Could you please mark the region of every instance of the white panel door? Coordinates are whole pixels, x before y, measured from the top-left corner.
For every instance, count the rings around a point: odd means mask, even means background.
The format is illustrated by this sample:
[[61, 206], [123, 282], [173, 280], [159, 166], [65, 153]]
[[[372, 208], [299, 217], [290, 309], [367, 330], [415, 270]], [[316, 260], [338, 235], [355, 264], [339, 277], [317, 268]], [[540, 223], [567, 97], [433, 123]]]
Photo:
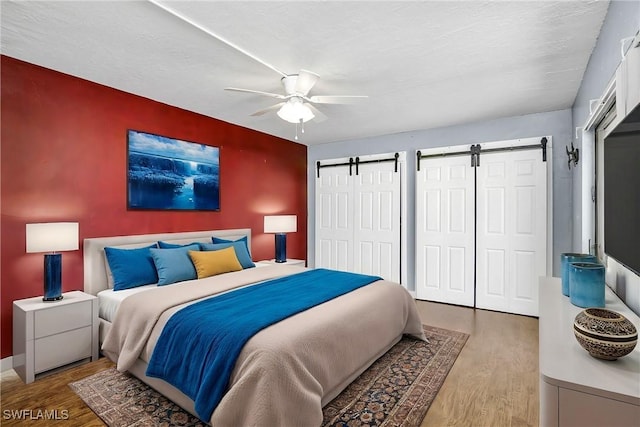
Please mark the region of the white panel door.
[[470, 163], [470, 156], [454, 156], [429, 158], [421, 160], [420, 171], [416, 171], [416, 291], [418, 299], [422, 299], [468, 306], [474, 306], [474, 171]]
[[353, 257], [353, 220], [354, 216], [353, 203], [353, 186], [354, 176], [349, 176], [349, 166], [337, 166], [321, 169], [320, 177], [316, 182], [316, 233], [315, 266], [319, 268], [326, 268], [344, 271], [353, 271], [354, 264]]
[[542, 161], [540, 150], [525, 150], [493, 153], [481, 155], [480, 165], [477, 169], [477, 208], [476, 307], [481, 308], [534, 316], [538, 316], [538, 276], [546, 276], [547, 212], [547, 163]]
[[[394, 162], [360, 164], [358, 175], [354, 177], [354, 192], [353, 196], [354, 204], [354, 272], [379, 276], [387, 280], [400, 282], [400, 216], [401, 208], [400, 194], [401, 176], [400, 169], [396, 172]], [[403, 164], [398, 164], [399, 169]]]

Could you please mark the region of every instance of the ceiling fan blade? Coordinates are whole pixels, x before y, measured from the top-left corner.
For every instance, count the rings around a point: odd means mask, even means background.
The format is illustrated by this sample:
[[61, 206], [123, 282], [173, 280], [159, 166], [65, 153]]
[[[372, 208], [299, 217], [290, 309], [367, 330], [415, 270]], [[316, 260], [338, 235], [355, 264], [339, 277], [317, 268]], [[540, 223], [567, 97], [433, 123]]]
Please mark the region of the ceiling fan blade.
[[299, 73], [296, 81], [295, 92], [306, 96], [315, 84], [319, 78], [319, 75], [307, 70], [301, 69]]
[[354, 96], [345, 95], [343, 96], [312, 96], [306, 99], [308, 101], [313, 103], [322, 104], [353, 104], [358, 102], [364, 99], [369, 97], [367, 96], [360, 96], [352, 95]]
[[313, 105], [306, 103], [308, 104], [306, 104], [313, 113], [315, 117], [314, 118], [313, 120], [319, 123], [325, 121], [328, 117], [320, 111], [315, 107]]
[[266, 92], [254, 90], [237, 88], [229, 87], [228, 87], [223, 90], [242, 92], [257, 94], [271, 97], [279, 99], [283, 99], [287, 98], [284, 95]]
[[275, 110], [277, 110], [286, 102], [281, 102], [279, 103], [271, 106], [264, 109], [258, 111], [250, 115], [253, 116], [260, 116]]

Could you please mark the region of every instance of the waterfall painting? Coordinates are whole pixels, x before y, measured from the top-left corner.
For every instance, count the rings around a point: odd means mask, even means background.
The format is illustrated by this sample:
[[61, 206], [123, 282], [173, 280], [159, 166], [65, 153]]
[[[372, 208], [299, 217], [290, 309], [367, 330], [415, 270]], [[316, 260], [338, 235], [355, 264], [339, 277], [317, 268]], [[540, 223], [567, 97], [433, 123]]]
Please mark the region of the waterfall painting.
[[220, 211], [219, 182], [219, 148], [212, 146], [165, 137], [128, 129], [128, 168], [127, 179], [128, 209], [181, 210], [205, 210]]

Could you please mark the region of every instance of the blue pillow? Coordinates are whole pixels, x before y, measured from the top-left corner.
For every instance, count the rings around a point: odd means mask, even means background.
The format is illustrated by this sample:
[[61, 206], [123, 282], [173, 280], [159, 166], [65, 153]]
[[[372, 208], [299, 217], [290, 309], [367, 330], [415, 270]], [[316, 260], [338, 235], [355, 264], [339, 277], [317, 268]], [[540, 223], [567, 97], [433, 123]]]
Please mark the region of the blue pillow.
[[246, 242], [238, 241], [233, 241], [225, 243], [212, 243], [214, 244], [201, 243], [200, 246], [203, 251], [213, 251], [227, 248], [228, 247], [234, 247], [235, 252], [238, 259], [243, 269], [255, 267], [255, 266], [247, 249]]
[[212, 237], [212, 244], [228, 243], [243, 242], [244, 244], [248, 254], [252, 253], [251, 252], [249, 247], [248, 246], [248, 241], [247, 236], [245, 236], [241, 238], [236, 240], [230, 240], [216, 237]]
[[180, 248], [195, 245], [199, 245], [199, 243], [198, 242], [194, 242], [186, 244], [178, 244], [170, 243], [162, 241], [158, 241], [157, 244], [158, 244], [158, 248], [165, 249], [169, 249]]
[[156, 244], [147, 247], [132, 249], [124, 249], [109, 247], [104, 248], [107, 261], [113, 277], [113, 290], [119, 290], [128, 289], [149, 284], [154, 284], [158, 282], [158, 278], [155, 266], [150, 252], [151, 248], [156, 248]]
[[192, 244], [177, 248], [159, 249], [150, 249], [151, 254], [158, 274], [158, 286], [166, 285], [182, 281], [196, 279], [197, 275], [195, 268], [188, 254], [188, 250], [197, 251], [201, 250], [199, 244]]

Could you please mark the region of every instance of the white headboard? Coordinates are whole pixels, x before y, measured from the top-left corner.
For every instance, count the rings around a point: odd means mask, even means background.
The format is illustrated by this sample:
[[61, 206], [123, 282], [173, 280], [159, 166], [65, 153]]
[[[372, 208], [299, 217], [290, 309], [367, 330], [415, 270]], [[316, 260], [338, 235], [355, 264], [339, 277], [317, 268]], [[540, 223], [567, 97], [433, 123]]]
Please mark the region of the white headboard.
[[184, 244], [194, 242], [206, 242], [211, 243], [212, 236], [233, 240], [247, 236], [247, 243], [250, 250], [251, 246], [251, 229], [230, 229], [226, 230], [211, 230], [203, 231], [122, 236], [91, 238], [84, 239], [84, 291], [95, 296], [100, 291], [108, 288], [104, 251], [104, 247], [136, 248], [150, 245], [160, 240], [171, 243]]

